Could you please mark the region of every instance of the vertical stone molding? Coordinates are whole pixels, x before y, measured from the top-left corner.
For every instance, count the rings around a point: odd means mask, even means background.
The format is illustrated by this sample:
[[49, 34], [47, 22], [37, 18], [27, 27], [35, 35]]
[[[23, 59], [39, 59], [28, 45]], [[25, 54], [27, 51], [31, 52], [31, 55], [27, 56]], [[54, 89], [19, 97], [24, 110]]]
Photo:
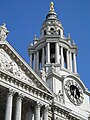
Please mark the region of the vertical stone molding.
[[32, 54], [30, 54], [30, 65], [32, 68]]
[[35, 116], [34, 120], [40, 120], [40, 107], [41, 105], [38, 101], [35, 107]]
[[11, 120], [12, 116], [12, 108], [13, 98], [13, 94], [14, 94], [13, 90], [10, 90], [8, 94], [7, 95], [7, 100], [5, 113], [5, 120]]
[[76, 55], [77, 54], [73, 53], [73, 63], [74, 69], [74, 73], [77, 73], [77, 68], [76, 59]]
[[70, 68], [71, 72], [73, 72], [72, 65], [72, 53], [70, 51]]
[[16, 109], [15, 120], [21, 120], [21, 116], [22, 108], [22, 96], [23, 98], [22, 94], [19, 94], [16, 100]]
[[64, 68], [64, 58], [63, 51], [63, 47], [61, 45], [61, 67]]
[[56, 43], [55, 50], [55, 63], [60, 63], [59, 60], [59, 45], [60, 44]]
[[43, 115], [43, 120], [48, 120], [48, 114], [49, 106], [48, 105], [46, 106], [45, 107]]
[[44, 46], [42, 49], [42, 68], [44, 68], [45, 62], [45, 55]]
[[47, 43], [46, 52], [46, 63], [50, 63], [50, 43]]
[[37, 55], [36, 64], [36, 71], [38, 74], [39, 68], [39, 51], [37, 51]]
[[67, 49], [67, 69], [70, 69], [69, 60], [69, 51]]

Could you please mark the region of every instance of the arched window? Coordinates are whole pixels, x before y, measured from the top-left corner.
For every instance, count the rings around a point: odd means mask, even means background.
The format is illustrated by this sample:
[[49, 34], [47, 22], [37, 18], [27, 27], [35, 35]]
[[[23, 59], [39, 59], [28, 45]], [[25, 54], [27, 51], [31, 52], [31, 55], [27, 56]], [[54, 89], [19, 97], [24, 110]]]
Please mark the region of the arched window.
[[54, 35], [54, 28], [51, 28], [50, 31], [51, 34]]

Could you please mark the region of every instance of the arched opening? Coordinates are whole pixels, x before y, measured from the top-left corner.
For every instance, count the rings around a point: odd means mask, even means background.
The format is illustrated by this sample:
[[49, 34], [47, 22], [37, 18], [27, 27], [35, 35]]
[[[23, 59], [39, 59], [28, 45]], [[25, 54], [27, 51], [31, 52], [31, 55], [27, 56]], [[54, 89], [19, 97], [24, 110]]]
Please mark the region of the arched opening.
[[51, 28], [50, 31], [51, 34], [54, 35], [54, 28]]

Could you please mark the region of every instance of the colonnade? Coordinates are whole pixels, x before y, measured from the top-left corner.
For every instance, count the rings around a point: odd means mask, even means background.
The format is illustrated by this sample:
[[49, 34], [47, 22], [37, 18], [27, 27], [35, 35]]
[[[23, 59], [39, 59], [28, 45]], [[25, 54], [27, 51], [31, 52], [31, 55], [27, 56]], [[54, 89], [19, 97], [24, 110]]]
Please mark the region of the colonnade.
[[[13, 101], [14, 93], [12, 90], [8, 92], [10, 93], [7, 94], [7, 100], [5, 112], [5, 120], [12, 120], [12, 111]], [[22, 113], [21, 115], [22, 111], [22, 102], [23, 98], [22, 94], [19, 94], [16, 99], [16, 103], [15, 116], [15, 120], [21, 120], [21, 119]], [[38, 103], [34, 106], [34, 112], [35, 110], [34, 115], [34, 120], [40, 120], [40, 115], [41, 105], [42, 104]], [[49, 106], [45, 107], [43, 114], [43, 120], [48, 120], [48, 107]], [[33, 120], [30, 118], [28, 118], [28, 120]]]
[[[71, 71], [72, 72], [77, 73], [77, 69], [76, 58], [76, 54], [67, 49], [62, 46], [61, 45], [60, 47], [58, 42], [55, 42], [55, 64], [61, 64], [61, 68], [65, 68]], [[34, 69], [37, 73], [38, 72], [40, 68], [39, 65], [39, 61], [41, 61], [41, 65], [43, 69], [45, 67], [45, 63], [48, 64], [50, 64], [51, 61], [50, 60], [51, 53], [50, 50], [50, 42], [47, 42], [46, 47], [43, 47], [39, 50], [35, 53], [31, 53], [30, 56], [30, 64], [32, 68], [32, 65]], [[42, 52], [41, 56], [41, 60], [38, 59], [40, 58], [39, 55], [40, 55], [39, 52], [41, 49], [41, 54]], [[66, 55], [65, 54], [64, 51], [66, 51]], [[65, 60], [66, 62], [66, 67], [65, 64]], [[32, 56], [34, 56], [33, 58], [32, 60]], [[64, 57], [66, 56], [66, 58]]]

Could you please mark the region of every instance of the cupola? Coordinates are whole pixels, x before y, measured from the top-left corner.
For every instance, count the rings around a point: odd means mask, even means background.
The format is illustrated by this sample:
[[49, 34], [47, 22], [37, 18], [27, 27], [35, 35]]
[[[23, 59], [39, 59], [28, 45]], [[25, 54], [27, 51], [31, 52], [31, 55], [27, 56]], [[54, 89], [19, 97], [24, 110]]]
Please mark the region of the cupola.
[[58, 35], [63, 37], [63, 28], [61, 23], [58, 19], [58, 17], [55, 11], [54, 10], [54, 4], [52, 1], [50, 4], [50, 9], [47, 15], [46, 14], [46, 19], [43, 24], [41, 30], [41, 36], [48, 35]]

